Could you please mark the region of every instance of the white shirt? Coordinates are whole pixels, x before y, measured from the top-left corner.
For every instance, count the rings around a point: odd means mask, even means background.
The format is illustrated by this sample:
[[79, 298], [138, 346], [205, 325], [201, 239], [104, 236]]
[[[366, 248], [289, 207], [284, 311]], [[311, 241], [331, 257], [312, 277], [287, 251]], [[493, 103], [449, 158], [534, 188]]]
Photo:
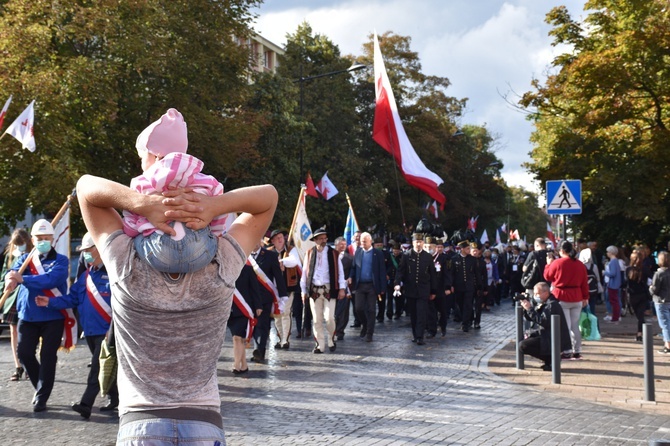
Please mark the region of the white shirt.
[[[317, 249], [315, 253], [316, 257], [315, 267], [312, 279], [312, 285], [317, 286], [322, 286], [330, 283], [328, 259], [328, 252], [329, 248], [327, 245], [320, 253]], [[347, 285], [344, 276], [343, 268], [341, 260], [342, 255], [340, 254], [337, 260], [339, 264], [338, 269], [339, 273], [337, 278], [338, 284], [338, 289], [346, 289]], [[306, 289], [307, 274], [303, 274], [300, 282], [302, 294], [308, 294], [309, 290]], [[309, 267], [308, 260], [309, 250], [305, 257], [305, 268]]]

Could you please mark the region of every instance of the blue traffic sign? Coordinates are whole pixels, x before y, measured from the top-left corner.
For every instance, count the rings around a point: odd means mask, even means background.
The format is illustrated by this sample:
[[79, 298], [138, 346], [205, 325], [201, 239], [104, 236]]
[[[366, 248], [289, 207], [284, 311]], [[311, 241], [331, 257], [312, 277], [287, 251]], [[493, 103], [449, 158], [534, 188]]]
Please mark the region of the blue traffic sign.
[[581, 180], [553, 180], [546, 182], [547, 202], [546, 210], [548, 215], [567, 214], [582, 214], [582, 193]]

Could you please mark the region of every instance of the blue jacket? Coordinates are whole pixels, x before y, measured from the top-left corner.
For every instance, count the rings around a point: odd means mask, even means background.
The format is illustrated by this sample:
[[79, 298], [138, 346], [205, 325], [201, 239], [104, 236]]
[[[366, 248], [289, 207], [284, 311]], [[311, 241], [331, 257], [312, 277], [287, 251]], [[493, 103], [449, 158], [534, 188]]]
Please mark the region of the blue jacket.
[[621, 288], [622, 283], [621, 272], [618, 259], [614, 259], [609, 261], [604, 271], [604, 275], [609, 278], [607, 285], [609, 289], [617, 289]]
[[[384, 254], [381, 250], [372, 248], [372, 270], [373, 286], [377, 294], [385, 293], [387, 287], [386, 270]], [[355, 253], [349, 275], [352, 280], [352, 290], [356, 290], [359, 284], [362, 269], [364, 249], [358, 248]]]
[[77, 307], [81, 326], [84, 332], [85, 336], [94, 336], [106, 334], [110, 325], [102, 315], [96, 310], [88, 296], [86, 288], [87, 277], [89, 274], [101, 296], [107, 305], [111, 305], [111, 292], [109, 282], [109, 278], [106, 270], [103, 265], [101, 268], [96, 270], [92, 269], [82, 272], [70, 289], [70, 293], [62, 296], [50, 299], [48, 308], [61, 309]]
[[[47, 307], [38, 307], [35, 301], [35, 297], [39, 295], [45, 295], [45, 290], [56, 288], [63, 294], [67, 294], [67, 283], [69, 267], [69, 262], [67, 257], [58, 253], [52, 248], [41, 261], [45, 274], [33, 275], [28, 266], [23, 274], [23, 283], [20, 285], [17, 297], [17, 309], [19, 318], [25, 321], [32, 322], [38, 322], [62, 319], [65, 317], [58, 310]], [[26, 252], [19, 258], [12, 269], [17, 272], [29, 256]]]

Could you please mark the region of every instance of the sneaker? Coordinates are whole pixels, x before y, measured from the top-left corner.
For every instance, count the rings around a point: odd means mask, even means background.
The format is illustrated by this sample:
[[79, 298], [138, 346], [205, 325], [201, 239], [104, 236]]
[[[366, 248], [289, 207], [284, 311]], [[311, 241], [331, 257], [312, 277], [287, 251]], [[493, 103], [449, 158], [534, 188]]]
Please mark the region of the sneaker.
[[581, 353], [575, 353], [572, 355], [572, 359], [576, 360], [580, 360], [584, 358], [582, 357]]
[[665, 347], [657, 352], [660, 352], [658, 353], [665, 354], [670, 354], [670, 349], [669, 349], [666, 347]]
[[606, 321], [611, 321], [612, 319], [611, 315], [607, 314], [609, 315], [604, 316], [603, 320]]
[[562, 353], [561, 355], [561, 359], [564, 360], [571, 360], [573, 357], [574, 356], [570, 353]]

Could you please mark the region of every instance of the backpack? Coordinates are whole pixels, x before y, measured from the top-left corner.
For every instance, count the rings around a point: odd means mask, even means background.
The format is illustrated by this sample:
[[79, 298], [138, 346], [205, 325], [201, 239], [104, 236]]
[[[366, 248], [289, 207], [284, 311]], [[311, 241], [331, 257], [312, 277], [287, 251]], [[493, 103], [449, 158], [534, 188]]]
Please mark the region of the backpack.
[[540, 268], [539, 264], [537, 259], [533, 259], [533, 261], [528, 269], [522, 274], [521, 281], [521, 285], [526, 289], [532, 289], [536, 284], [542, 280]]
[[587, 268], [587, 275], [588, 281], [589, 293], [597, 293], [599, 290], [597, 277], [593, 269], [596, 265], [591, 264], [591, 268]]

